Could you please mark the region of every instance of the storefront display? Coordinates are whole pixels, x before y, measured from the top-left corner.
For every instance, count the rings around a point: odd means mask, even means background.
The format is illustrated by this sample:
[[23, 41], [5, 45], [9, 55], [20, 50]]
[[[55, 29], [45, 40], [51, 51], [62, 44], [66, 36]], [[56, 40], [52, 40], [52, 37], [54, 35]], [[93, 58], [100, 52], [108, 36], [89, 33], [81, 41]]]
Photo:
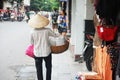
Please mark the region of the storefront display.
[[[97, 45], [97, 48], [95, 48], [94, 59], [93, 71], [96, 71], [102, 79], [103, 80], [116, 80], [116, 76], [119, 75], [119, 71], [118, 71], [120, 61], [119, 63], [119, 46], [120, 46], [118, 42], [117, 44], [117, 40], [119, 43], [119, 34], [118, 34], [120, 30], [119, 31], [119, 27], [120, 25], [118, 24], [120, 19], [119, 18], [118, 16], [120, 11], [119, 6], [120, 8], [120, 0], [94, 0], [95, 13], [96, 13], [98, 17], [96, 19], [98, 18], [100, 20], [99, 22], [96, 20], [94, 20], [98, 22], [94, 23], [95, 24], [99, 24], [94, 26], [96, 27], [94, 28], [98, 28], [99, 25], [100, 27], [100, 22], [104, 20], [105, 25], [106, 25], [105, 27], [105, 28], [109, 28], [111, 27], [106, 27], [107, 26], [111, 25], [113, 26], [118, 26], [116, 33], [115, 31], [114, 34], [115, 36], [113, 40], [105, 40], [101, 42], [103, 42], [106, 44], [99, 43], [101, 44]], [[103, 48], [100, 47], [103, 45]], [[98, 36], [97, 34], [98, 38], [101, 38]], [[108, 39], [108, 35], [106, 38]], [[96, 40], [95, 40], [95, 41], [99, 42]], [[112, 27], [114, 28], [116, 27]], [[106, 30], [105, 32], [107, 32]], [[116, 73], [117, 71], [117, 75]]]

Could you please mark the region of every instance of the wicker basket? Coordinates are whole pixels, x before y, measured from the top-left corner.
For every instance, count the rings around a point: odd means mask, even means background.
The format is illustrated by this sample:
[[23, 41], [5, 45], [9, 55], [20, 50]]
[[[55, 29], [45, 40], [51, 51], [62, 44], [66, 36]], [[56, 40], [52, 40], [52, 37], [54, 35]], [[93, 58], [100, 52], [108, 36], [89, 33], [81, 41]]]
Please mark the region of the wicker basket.
[[63, 52], [67, 50], [69, 46], [69, 42], [67, 40], [66, 43], [64, 45], [58, 46], [51, 46], [51, 50], [53, 54], [58, 54]]

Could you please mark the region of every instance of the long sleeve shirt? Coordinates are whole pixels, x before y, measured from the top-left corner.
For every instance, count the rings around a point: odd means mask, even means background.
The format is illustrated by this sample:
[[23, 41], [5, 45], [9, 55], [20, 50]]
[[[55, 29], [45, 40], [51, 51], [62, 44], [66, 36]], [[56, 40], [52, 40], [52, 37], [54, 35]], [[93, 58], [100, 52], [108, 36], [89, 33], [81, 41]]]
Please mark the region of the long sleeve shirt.
[[37, 57], [47, 57], [51, 52], [50, 46], [52, 45], [50, 45], [49, 36], [57, 37], [56, 36], [52, 31], [51, 29], [47, 28], [42, 28], [40, 29], [34, 29], [31, 34], [31, 44], [35, 45], [34, 46], [34, 55]]

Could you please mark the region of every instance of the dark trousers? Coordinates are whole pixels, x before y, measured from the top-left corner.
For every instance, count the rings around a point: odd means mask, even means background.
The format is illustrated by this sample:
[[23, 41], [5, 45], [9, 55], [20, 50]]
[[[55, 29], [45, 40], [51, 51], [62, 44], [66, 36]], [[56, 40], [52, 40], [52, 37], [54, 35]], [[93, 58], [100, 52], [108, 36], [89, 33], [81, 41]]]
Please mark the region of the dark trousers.
[[60, 33], [65, 32], [67, 32], [67, 28], [65, 28], [67, 27], [63, 28], [59, 26], [58, 29], [59, 34]]
[[52, 66], [52, 55], [50, 54], [49, 56], [45, 57], [35, 57], [35, 64], [37, 72], [37, 76], [38, 80], [43, 80], [43, 74], [42, 65], [43, 59], [45, 61], [46, 71], [46, 80], [51, 80]]

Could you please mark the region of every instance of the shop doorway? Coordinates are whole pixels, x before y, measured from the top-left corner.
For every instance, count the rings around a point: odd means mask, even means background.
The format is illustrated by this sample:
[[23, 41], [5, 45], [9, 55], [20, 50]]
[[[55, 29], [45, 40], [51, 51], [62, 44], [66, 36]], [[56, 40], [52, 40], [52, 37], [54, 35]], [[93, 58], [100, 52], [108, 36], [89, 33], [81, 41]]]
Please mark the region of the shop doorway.
[[0, 9], [3, 9], [3, 0], [0, 0]]
[[[93, 25], [93, 20], [85, 20], [85, 29], [84, 29], [86, 33], [89, 33], [94, 34], [95, 32], [94, 23]], [[87, 39], [85, 35], [85, 41]]]

